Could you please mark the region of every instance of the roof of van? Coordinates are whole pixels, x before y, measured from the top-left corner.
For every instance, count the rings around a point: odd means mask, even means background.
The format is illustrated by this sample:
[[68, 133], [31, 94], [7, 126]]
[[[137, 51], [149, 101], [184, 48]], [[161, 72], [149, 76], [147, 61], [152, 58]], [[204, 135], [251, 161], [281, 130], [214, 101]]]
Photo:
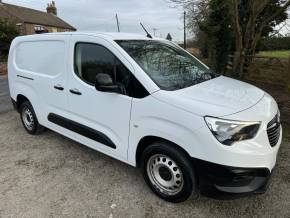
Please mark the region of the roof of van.
[[[26, 36], [23, 37], [36, 37], [46, 35], [81, 35], [96, 36], [100, 36], [103, 38], [105, 38], [113, 40], [127, 40], [125, 39], [132, 40], [149, 40], [152, 38], [148, 38], [144, 33], [144, 35], [131, 33], [110, 32], [89, 32], [81, 31], [78, 31], [74, 32], [62, 32], [52, 33], [38, 34]], [[165, 40], [165, 39], [153, 37], [152, 39], [157, 40]]]

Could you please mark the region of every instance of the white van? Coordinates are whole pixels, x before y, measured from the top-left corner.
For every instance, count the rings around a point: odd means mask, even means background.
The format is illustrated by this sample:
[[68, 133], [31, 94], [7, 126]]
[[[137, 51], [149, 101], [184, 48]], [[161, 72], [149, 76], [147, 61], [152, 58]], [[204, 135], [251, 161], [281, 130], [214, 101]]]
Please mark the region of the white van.
[[88, 33], [74, 32], [37, 35], [18, 37], [12, 43], [9, 56], [9, 84], [12, 101], [19, 113], [25, 129], [31, 134], [37, 134], [45, 127], [101, 152], [134, 166], [140, 167], [149, 186], [159, 197], [172, 202], [180, 202], [199, 192], [213, 196], [236, 196], [265, 192], [272, 171], [274, 167], [282, 136], [278, 106], [273, 98], [263, 91], [249, 84], [216, 74], [190, 54], [175, 44], [166, 40], [136, 35], [116, 33]]

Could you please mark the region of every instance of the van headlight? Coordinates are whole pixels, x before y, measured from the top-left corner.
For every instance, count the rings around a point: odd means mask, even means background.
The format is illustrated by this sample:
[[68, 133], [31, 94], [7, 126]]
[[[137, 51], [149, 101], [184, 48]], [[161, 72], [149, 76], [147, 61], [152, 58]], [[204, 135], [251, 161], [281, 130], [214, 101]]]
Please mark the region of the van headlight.
[[225, 145], [231, 146], [229, 145], [231, 145], [235, 142], [254, 138], [259, 129], [261, 122], [248, 122], [229, 120], [212, 117], [206, 116], [205, 121], [207, 125], [211, 131], [218, 141]]

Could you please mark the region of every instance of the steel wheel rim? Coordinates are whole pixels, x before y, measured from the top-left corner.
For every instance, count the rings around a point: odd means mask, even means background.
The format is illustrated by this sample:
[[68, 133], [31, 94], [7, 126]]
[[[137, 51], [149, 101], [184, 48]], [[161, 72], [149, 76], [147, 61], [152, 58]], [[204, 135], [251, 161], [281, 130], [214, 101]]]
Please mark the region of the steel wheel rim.
[[32, 130], [34, 125], [34, 120], [33, 115], [29, 108], [24, 108], [22, 112], [22, 119], [25, 126], [28, 130]]
[[161, 192], [168, 195], [174, 195], [178, 193], [182, 190], [184, 183], [183, 175], [180, 168], [179, 167], [174, 160], [167, 156], [162, 154], [156, 154], [149, 158], [147, 162], [147, 173], [150, 180], [154, 187], [158, 189]]

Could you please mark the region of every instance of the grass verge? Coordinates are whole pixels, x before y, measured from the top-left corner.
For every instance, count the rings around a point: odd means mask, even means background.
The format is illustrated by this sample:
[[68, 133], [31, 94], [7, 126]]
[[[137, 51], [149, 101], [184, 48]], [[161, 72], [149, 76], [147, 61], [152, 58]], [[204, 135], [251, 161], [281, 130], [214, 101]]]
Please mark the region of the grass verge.
[[277, 51], [262, 51], [257, 54], [259, 55], [269, 57], [285, 58], [288, 58], [290, 55], [290, 50], [279, 50]]

